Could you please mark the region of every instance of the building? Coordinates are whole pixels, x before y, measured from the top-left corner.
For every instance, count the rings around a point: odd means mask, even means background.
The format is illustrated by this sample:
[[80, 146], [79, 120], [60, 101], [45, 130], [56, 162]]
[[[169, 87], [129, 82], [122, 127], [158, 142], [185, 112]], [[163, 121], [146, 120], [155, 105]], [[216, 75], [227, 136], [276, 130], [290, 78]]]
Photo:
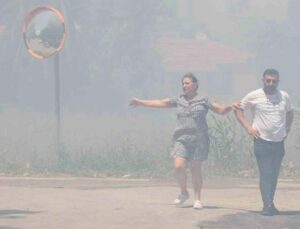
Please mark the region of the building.
[[157, 46], [157, 50], [160, 56], [162, 65], [165, 72], [167, 85], [177, 84], [173, 81], [175, 77], [178, 85], [178, 78], [188, 72], [193, 72], [199, 80], [200, 84], [200, 89], [204, 94], [208, 94], [217, 98], [219, 97], [223, 99], [238, 98], [244, 96], [245, 92], [257, 87], [257, 79], [255, 71], [251, 69], [251, 60], [254, 58], [248, 53], [210, 39], [204, 34], [198, 34], [195, 38], [163, 37], [159, 39]]

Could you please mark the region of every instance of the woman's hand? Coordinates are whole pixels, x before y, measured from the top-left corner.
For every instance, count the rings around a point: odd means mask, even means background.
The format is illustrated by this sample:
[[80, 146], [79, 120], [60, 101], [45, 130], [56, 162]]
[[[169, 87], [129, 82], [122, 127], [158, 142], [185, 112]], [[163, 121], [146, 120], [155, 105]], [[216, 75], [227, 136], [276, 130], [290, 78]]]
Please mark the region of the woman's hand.
[[129, 103], [130, 106], [142, 106], [156, 108], [165, 108], [172, 107], [174, 106], [171, 101], [171, 100], [167, 98], [168, 99], [160, 99], [148, 100], [144, 100], [136, 98], [134, 98], [130, 100]]
[[237, 103], [235, 103], [231, 104], [232, 109], [235, 110], [241, 110], [241, 103], [239, 102]]
[[129, 101], [129, 106], [137, 106], [141, 105], [141, 101], [139, 100], [140, 99], [134, 98], [130, 100]]

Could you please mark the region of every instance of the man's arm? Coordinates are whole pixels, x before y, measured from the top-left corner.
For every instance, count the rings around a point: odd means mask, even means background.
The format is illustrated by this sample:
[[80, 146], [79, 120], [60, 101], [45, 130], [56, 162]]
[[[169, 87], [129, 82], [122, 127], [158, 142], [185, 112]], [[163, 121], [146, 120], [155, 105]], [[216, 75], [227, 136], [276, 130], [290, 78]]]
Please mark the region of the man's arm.
[[294, 118], [294, 110], [291, 110], [287, 112], [286, 115], [286, 130], [287, 134], [288, 134], [291, 128]]
[[134, 98], [130, 100], [129, 103], [130, 106], [141, 106], [157, 108], [165, 108], [172, 107], [174, 106], [170, 99], [152, 100], [144, 100], [136, 98]]
[[259, 134], [258, 130], [254, 129], [250, 123], [249, 123], [244, 114], [243, 110], [239, 109], [238, 110], [234, 110], [234, 113], [240, 124], [247, 130], [248, 134], [256, 138], [257, 140], [260, 136], [260, 132]]

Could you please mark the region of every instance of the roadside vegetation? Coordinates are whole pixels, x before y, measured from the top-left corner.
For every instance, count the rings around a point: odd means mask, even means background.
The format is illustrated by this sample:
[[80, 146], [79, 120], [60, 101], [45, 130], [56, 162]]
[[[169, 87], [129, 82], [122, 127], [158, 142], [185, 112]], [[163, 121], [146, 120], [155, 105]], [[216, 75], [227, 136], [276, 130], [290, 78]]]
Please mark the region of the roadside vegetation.
[[[0, 138], [0, 171], [2, 175], [21, 175], [25, 176], [36, 175], [47, 175], [64, 174], [80, 176], [86, 176], [103, 177], [107, 176], [126, 177], [165, 178], [174, 176], [172, 161], [169, 155], [171, 137], [175, 122], [173, 112], [158, 112], [147, 114], [134, 114], [130, 113], [122, 115], [89, 114], [64, 114], [62, 121], [62, 142], [59, 152], [55, 147], [55, 124], [54, 115], [22, 111], [10, 108], [4, 108], [0, 113], [0, 123], [1, 127]], [[210, 140], [211, 144], [209, 158], [204, 166], [205, 176], [223, 176], [252, 177], [257, 176], [257, 170], [252, 150], [252, 141], [247, 134], [236, 121], [234, 116], [231, 114], [227, 116], [219, 116], [209, 115], [208, 120], [210, 131]], [[297, 109], [295, 117], [295, 123], [286, 144], [287, 154], [284, 161], [281, 176], [286, 177], [300, 177], [299, 160], [300, 147], [299, 143], [300, 135], [300, 113]]]

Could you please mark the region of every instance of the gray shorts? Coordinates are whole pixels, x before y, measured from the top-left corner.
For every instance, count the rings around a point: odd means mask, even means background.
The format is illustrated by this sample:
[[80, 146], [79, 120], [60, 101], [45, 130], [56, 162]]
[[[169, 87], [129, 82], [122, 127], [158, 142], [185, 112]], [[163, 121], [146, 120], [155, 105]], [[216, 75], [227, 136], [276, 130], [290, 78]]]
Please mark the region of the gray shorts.
[[177, 139], [173, 139], [172, 147], [171, 152], [171, 156], [174, 158], [180, 157], [185, 158], [188, 160], [198, 160], [202, 161], [207, 160], [208, 156], [209, 140], [209, 138], [203, 135], [200, 139], [196, 136], [183, 136]]

